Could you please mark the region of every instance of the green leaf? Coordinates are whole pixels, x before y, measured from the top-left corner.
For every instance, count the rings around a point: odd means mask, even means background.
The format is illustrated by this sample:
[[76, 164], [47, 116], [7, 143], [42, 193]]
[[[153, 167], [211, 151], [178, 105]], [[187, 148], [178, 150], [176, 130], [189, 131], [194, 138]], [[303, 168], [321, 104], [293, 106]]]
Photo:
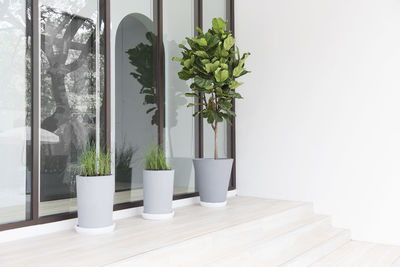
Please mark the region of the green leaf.
[[157, 108], [155, 107], [151, 108], [146, 111], [146, 115], [147, 114], [151, 112]]
[[203, 59], [201, 60], [200, 60], [203, 65], [204, 63], [204, 65], [211, 62], [210, 61], [209, 59]]
[[148, 104], [153, 104], [155, 103], [155, 99], [153, 95], [145, 95], [145, 102], [143, 103]]
[[221, 51], [220, 55], [223, 57], [228, 57], [229, 54], [227, 50], [223, 49], [221, 49]]
[[228, 57], [229, 54], [228, 51], [223, 48], [220, 47], [222, 46], [218, 46], [215, 52], [214, 56], [220, 59], [222, 58], [220, 57]]
[[213, 124], [214, 120], [214, 117], [212, 116], [207, 116], [207, 121], [209, 124]]
[[175, 61], [179, 62], [183, 62], [183, 59], [178, 57], [173, 57], [172, 60]]
[[243, 84], [243, 83], [235, 81], [231, 81], [230, 85], [229, 86], [230, 89], [235, 89], [241, 85]]
[[193, 93], [185, 93], [185, 96], [188, 97], [199, 97], [197, 94]]
[[230, 110], [232, 108], [232, 104], [228, 102], [219, 102], [219, 106], [223, 109], [226, 110]]
[[192, 49], [195, 49], [195, 42], [191, 39], [187, 37], [185, 38], [189, 45]]
[[240, 77], [246, 75], [247, 73], [251, 73], [252, 72], [245, 70], [247, 69], [243, 69], [243, 70], [238, 77]]
[[239, 77], [240, 75], [244, 70], [242, 67], [238, 66], [239, 67], [234, 68], [233, 72], [233, 76], [235, 77]]
[[212, 36], [208, 42], [208, 47], [206, 48], [210, 49], [214, 47], [218, 44], [220, 40], [218, 36], [217, 35], [213, 35], [215, 36]]
[[223, 82], [228, 79], [229, 75], [229, 72], [227, 70], [223, 70], [219, 68], [215, 71], [215, 75], [214, 75], [217, 82]]
[[212, 20], [212, 24], [213, 30], [217, 33], [224, 33], [225, 29], [226, 29], [226, 25], [225, 21], [221, 18], [215, 18]]
[[229, 95], [233, 98], [239, 99], [243, 99], [243, 97], [238, 93], [232, 93]]
[[220, 114], [216, 113], [215, 114], [215, 118], [217, 122], [223, 122], [223, 118]]
[[242, 60], [245, 60], [252, 54], [248, 53], [244, 53], [242, 57]]
[[184, 65], [186, 68], [190, 68], [191, 64], [192, 66], [191, 59], [188, 59], [184, 61]]
[[232, 121], [231, 123], [230, 116], [229, 115], [225, 113], [221, 113], [221, 115], [232, 127]]
[[217, 69], [219, 65], [219, 61], [217, 61], [213, 63], [209, 63], [205, 65], [205, 68], [208, 73], [213, 72]]
[[226, 50], [230, 50], [235, 43], [235, 39], [230, 35], [225, 39], [224, 44], [224, 49]]
[[222, 68], [226, 70], [228, 70], [228, 65], [224, 63], [222, 63], [220, 64], [221, 68]]
[[193, 74], [188, 73], [186, 70], [183, 70], [179, 72], [178, 75], [180, 79], [184, 80], [188, 80], [192, 78], [193, 78]]
[[212, 85], [212, 81], [210, 80], [205, 79], [199, 76], [196, 76], [194, 79], [195, 84], [200, 87], [203, 88], [208, 88]]
[[196, 25], [196, 30], [201, 34], [203, 35], [204, 33], [201, 28], [200, 28], [197, 26]]
[[205, 38], [195, 38], [194, 41], [199, 45], [202, 47], [206, 47], [207, 46], [207, 42]]
[[204, 58], [208, 58], [209, 57], [207, 53], [204, 51], [195, 51], [194, 54], [200, 57]]
[[198, 111], [194, 113], [193, 116], [194, 117], [198, 116], [202, 111]]
[[190, 103], [186, 106], [188, 107], [201, 106], [204, 104], [200, 103]]
[[230, 110], [226, 110], [227, 113], [231, 116], [236, 117], [236, 113], [234, 111]]
[[178, 48], [181, 48], [187, 51], [189, 50], [187, 47], [182, 44], [177, 45], [180, 47]]

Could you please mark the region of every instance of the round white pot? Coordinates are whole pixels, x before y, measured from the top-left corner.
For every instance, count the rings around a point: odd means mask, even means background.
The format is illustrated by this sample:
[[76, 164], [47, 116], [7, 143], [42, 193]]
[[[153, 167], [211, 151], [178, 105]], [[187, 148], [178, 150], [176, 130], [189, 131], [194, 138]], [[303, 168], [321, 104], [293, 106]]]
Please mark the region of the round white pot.
[[144, 199], [144, 209], [142, 214], [143, 218], [153, 220], [161, 220], [170, 219], [174, 216], [174, 212], [172, 208], [173, 193], [174, 185], [174, 170], [166, 170], [158, 171], [144, 170], [143, 173]]
[[115, 185], [115, 181], [114, 176], [110, 175], [111, 176], [94, 176], [88, 177], [76, 176], [78, 211], [78, 224], [76, 228], [77, 233], [90, 234], [98, 234], [110, 232], [114, 230], [115, 225], [113, 221], [113, 208]]
[[200, 197], [200, 204], [205, 207], [221, 207], [226, 206], [227, 200], [226, 200], [232, 168], [233, 163], [233, 159], [212, 159], [202, 158], [200, 159], [194, 159], [193, 161], [195, 172], [196, 184], [198, 188]]

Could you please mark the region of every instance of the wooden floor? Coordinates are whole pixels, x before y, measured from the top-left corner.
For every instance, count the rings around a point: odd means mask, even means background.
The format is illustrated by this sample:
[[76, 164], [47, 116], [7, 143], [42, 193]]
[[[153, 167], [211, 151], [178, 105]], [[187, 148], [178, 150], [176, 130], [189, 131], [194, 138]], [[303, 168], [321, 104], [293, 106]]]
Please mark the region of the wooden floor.
[[399, 266], [400, 248], [396, 247], [350, 241], [348, 231], [331, 227], [329, 216], [314, 215], [311, 204], [287, 201], [269, 200], [253, 198], [236, 197], [229, 199], [228, 207], [215, 209], [205, 208], [196, 205], [175, 209], [175, 219], [168, 221], [147, 221], [138, 216], [117, 221], [117, 226], [114, 233], [98, 236], [87, 236], [79, 235], [72, 230], [23, 240], [0, 244], [0, 266], [111, 266], [303, 266], [368, 267]]

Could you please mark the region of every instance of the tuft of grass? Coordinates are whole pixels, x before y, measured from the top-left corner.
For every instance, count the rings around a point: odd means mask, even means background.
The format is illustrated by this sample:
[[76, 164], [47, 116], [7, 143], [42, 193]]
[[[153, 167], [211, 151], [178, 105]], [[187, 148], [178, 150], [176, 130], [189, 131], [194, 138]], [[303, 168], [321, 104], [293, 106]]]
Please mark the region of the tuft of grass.
[[128, 146], [123, 145], [121, 148], [116, 151], [116, 160], [115, 158], [116, 169], [123, 170], [124, 170], [132, 168], [130, 167], [132, 160], [133, 156], [137, 151], [138, 150], [136, 147]]
[[90, 145], [89, 147], [85, 147], [79, 159], [81, 170], [81, 176], [104, 176], [111, 175], [111, 155], [110, 151], [102, 152], [105, 150], [101, 149], [99, 155], [97, 155], [95, 145]]
[[168, 167], [164, 151], [158, 146], [153, 146], [148, 152], [146, 156], [145, 170], [170, 170], [169, 165]]

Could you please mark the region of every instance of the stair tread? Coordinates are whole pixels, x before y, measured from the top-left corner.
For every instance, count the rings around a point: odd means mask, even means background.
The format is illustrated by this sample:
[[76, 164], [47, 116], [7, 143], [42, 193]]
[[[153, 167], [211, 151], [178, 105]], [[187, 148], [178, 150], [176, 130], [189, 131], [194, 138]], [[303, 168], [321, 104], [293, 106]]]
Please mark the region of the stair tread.
[[233, 255], [222, 260], [215, 262], [209, 266], [278, 266], [283, 264], [291, 259], [298, 256], [324, 241], [329, 239], [340, 233], [343, 230], [330, 227], [330, 224], [323, 224], [317, 225], [310, 224], [307, 229], [307, 226], [302, 227], [290, 233], [283, 235], [276, 239], [266, 243], [257, 245], [249, 249], [247, 249], [237, 255]]
[[400, 255], [400, 247], [370, 243], [366, 242], [351, 241], [338, 249], [329, 255], [318, 261], [310, 266], [315, 267], [332, 267], [336, 266], [345, 267], [387, 267], [391, 266]]
[[288, 261], [279, 267], [304, 267], [309, 266], [337, 249], [350, 241], [350, 230], [341, 229], [337, 234], [326, 240], [324, 240], [308, 250], [293, 258]]
[[300, 229], [305, 228], [311, 225], [320, 223], [324, 228], [329, 230], [325, 233], [319, 235], [318, 239], [325, 235], [329, 236], [334, 235], [338, 230], [330, 229], [328, 217], [319, 215], [309, 215], [308, 217], [296, 220], [285, 224], [275, 228], [262, 229], [262, 220], [258, 228], [251, 223], [223, 230], [179, 243], [165, 248], [160, 249], [131, 258], [114, 265], [117, 266], [144, 266], [151, 263], [154, 266], [201, 266], [224, 260], [238, 254], [245, 250], [251, 250], [258, 246], [263, 246], [268, 243], [271, 248], [275, 241], [283, 236], [294, 233]]
[[72, 230], [54, 233], [0, 244], [0, 266], [51, 266], [49, 259], [57, 259], [58, 267], [65, 266], [103, 266], [150, 251], [175, 244], [183, 241], [227, 228], [281, 213], [299, 207], [309, 207], [310, 203], [263, 199], [247, 197], [235, 197], [229, 199], [227, 207], [215, 209], [204, 208], [198, 205], [193, 205], [175, 209], [175, 216], [173, 220], [165, 221], [147, 221], [138, 216], [116, 221], [116, 229], [112, 234], [95, 236], [78, 235]]

